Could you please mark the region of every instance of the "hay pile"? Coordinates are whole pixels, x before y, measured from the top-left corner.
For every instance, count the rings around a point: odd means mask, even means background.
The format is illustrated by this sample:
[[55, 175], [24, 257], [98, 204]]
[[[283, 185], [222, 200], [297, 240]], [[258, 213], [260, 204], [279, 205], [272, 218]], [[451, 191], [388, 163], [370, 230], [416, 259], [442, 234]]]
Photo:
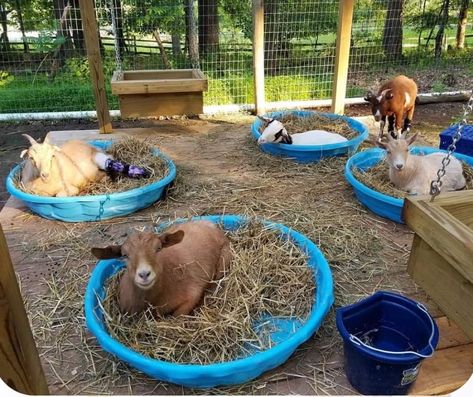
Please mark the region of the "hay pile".
[[206, 364], [233, 360], [271, 347], [270, 328], [269, 323], [255, 330], [254, 325], [265, 314], [280, 317], [295, 317], [304, 321], [310, 313], [314, 299], [315, 289], [313, 273], [307, 266], [307, 258], [294, 244], [280, 237], [278, 232], [267, 228], [257, 222], [252, 222], [241, 229], [227, 233], [231, 241], [233, 260], [223, 279], [215, 283], [215, 291], [207, 293], [202, 305], [189, 316], [153, 318], [151, 309], [144, 313], [133, 316], [121, 315], [118, 308], [118, 291], [119, 279], [123, 273], [113, 278], [107, 285], [107, 297], [103, 303], [108, 331], [115, 339], [146, 356], [171, 362], [201, 364]]
[[128, 137], [115, 143], [105, 152], [113, 156], [114, 159], [130, 164], [142, 167], [149, 171], [151, 177], [144, 179], [134, 179], [120, 175], [115, 178], [109, 176], [98, 182], [92, 183], [87, 186], [81, 191], [81, 195], [116, 193], [129, 190], [147, 185], [162, 179], [166, 176], [169, 170], [167, 163], [162, 157], [153, 155], [152, 151], [154, 147], [142, 140], [132, 137]]
[[[404, 198], [407, 196], [407, 192], [398, 189], [390, 182], [388, 174], [388, 166], [385, 161], [381, 161], [375, 166], [363, 171], [356, 168], [352, 169], [352, 172], [355, 178], [367, 186], [377, 191], [393, 197]], [[466, 180], [466, 189], [473, 189], [473, 167], [462, 161], [463, 173]]]
[[339, 134], [350, 140], [357, 136], [357, 132], [353, 130], [346, 120], [340, 118], [332, 119], [318, 113], [314, 113], [307, 117], [301, 117], [291, 113], [289, 113], [282, 116], [279, 120], [286, 128], [290, 135], [317, 129], [319, 130], [323, 130]]

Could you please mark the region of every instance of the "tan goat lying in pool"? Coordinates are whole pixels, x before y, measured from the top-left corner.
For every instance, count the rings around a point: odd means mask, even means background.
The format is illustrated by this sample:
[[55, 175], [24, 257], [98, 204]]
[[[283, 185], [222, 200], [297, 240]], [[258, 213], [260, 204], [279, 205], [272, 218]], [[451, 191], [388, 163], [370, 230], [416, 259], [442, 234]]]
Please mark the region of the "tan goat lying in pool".
[[132, 314], [145, 310], [149, 304], [155, 307], [160, 315], [171, 314], [175, 316], [189, 314], [200, 303], [206, 290], [211, 286], [211, 282], [222, 277], [224, 269], [230, 262], [232, 257], [228, 238], [218, 226], [208, 221], [193, 221], [172, 226], [163, 234], [148, 233], [142, 232], [133, 234], [121, 245], [111, 246], [104, 248], [92, 248], [92, 252], [97, 258], [102, 259], [114, 258], [122, 256], [126, 258], [127, 266], [125, 273], [121, 279], [119, 297], [120, 311]]
[[[386, 160], [389, 165], [389, 177], [391, 182], [398, 188], [411, 194], [417, 194], [422, 195], [429, 194], [431, 182], [437, 179], [437, 172], [441, 165], [442, 160], [445, 156], [445, 153], [440, 152], [422, 156], [409, 153], [409, 145], [415, 141], [417, 133], [408, 138], [403, 135], [398, 139], [394, 139], [388, 133], [386, 141], [377, 141], [377, 145], [386, 150], [387, 152]], [[446, 173], [443, 179], [442, 190], [447, 191], [464, 189], [466, 182], [460, 161], [452, 156], [450, 164], [446, 168]]]
[[76, 140], [69, 141], [60, 147], [51, 144], [46, 136], [44, 143], [38, 143], [31, 136], [24, 134], [31, 145], [29, 149], [25, 150], [20, 154], [22, 158], [26, 157], [26, 162], [22, 174], [22, 181], [26, 189], [38, 195], [63, 197], [66, 196], [75, 196], [87, 183], [99, 180], [106, 174], [99, 170], [96, 160], [96, 157], [101, 151], [86, 143]]

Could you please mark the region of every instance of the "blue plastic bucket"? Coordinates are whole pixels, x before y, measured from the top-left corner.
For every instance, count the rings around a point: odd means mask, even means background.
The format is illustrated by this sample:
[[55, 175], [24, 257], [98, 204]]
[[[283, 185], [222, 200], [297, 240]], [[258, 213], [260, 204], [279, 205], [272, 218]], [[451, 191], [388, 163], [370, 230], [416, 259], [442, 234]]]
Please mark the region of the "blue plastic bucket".
[[409, 389], [417, 377], [423, 359], [432, 356], [437, 345], [439, 336], [438, 327], [423, 305], [398, 294], [380, 291], [365, 299], [355, 304], [337, 309], [336, 317], [337, 327], [344, 341], [344, 362], [346, 375], [352, 386], [362, 394], [375, 395], [398, 395], [407, 394]]

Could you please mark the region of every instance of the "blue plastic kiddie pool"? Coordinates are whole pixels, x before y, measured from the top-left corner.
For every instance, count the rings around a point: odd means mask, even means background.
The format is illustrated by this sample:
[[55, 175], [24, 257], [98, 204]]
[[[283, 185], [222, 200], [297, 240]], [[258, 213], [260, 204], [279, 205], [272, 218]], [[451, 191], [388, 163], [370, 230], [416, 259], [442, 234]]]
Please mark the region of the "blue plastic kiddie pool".
[[[350, 117], [337, 115], [332, 113], [318, 113], [322, 116], [332, 119], [345, 119], [350, 126], [358, 135], [354, 138], [345, 142], [323, 145], [294, 145], [279, 143], [268, 143], [260, 145], [262, 151], [273, 155], [286, 157], [300, 163], [308, 163], [320, 161], [322, 158], [346, 155], [355, 152], [360, 144], [369, 136], [368, 128], [362, 123]], [[280, 111], [266, 114], [265, 117], [279, 119], [287, 114], [293, 114], [300, 117], [308, 117], [318, 112], [310, 111]], [[261, 134], [259, 130], [262, 125], [263, 121], [257, 118], [251, 128], [251, 134], [257, 141]]]
[[[274, 343], [272, 348], [238, 360], [208, 365], [186, 364], [178, 364], [150, 358], [142, 355], [118, 342], [107, 332], [104, 322], [104, 315], [99, 301], [105, 298], [105, 282], [124, 266], [123, 262], [115, 259], [99, 261], [92, 274], [85, 293], [85, 313], [87, 327], [96, 337], [101, 346], [110, 353], [153, 378], [188, 387], [203, 388], [239, 384], [252, 380], [263, 373], [280, 365], [288, 359], [298, 346], [309, 339], [319, 328], [334, 300], [332, 275], [328, 263], [316, 245], [305, 236], [283, 225], [264, 221], [266, 225], [280, 231], [282, 235], [288, 238], [309, 256], [308, 264], [313, 270], [316, 283], [316, 293], [311, 313], [304, 324], [297, 319], [283, 318], [265, 318], [265, 321], [271, 321], [275, 328], [271, 335]], [[191, 219], [205, 219], [221, 225], [224, 229], [234, 230], [248, 222], [247, 218], [234, 215], [216, 215], [197, 217]]]
[[[375, 148], [360, 152], [349, 158], [345, 166], [345, 176], [347, 180], [352, 186], [359, 201], [372, 211], [378, 215], [389, 219], [399, 223], [403, 223], [402, 214], [404, 199], [398, 198], [381, 193], [367, 186], [355, 178], [352, 172], [353, 167], [362, 170], [366, 170], [376, 165], [384, 159], [386, 155], [386, 151], [379, 148]], [[414, 154], [427, 154], [439, 152], [446, 153], [446, 151], [430, 147], [413, 147], [410, 151]], [[466, 156], [461, 154], [453, 154], [457, 159], [473, 166], [473, 157]], [[388, 173], [388, 166], [386, 166], [386, 173]]]
[[[29, 194], [17, 188], [14, 183], [14, 176], [20, 171], [21, 163], [11, 170], [6, 181], [7, 190], [11, 195], [20, 200], [36, 214], [48, 219], [70, 222], [97, 221], [126, 215], [147, 207], [163, 197], [166, 187], [176, 178], [176, 168], [172, 160], [156, 149], [152, 149], [154, 154], [161, 157], [168, 163], [168, 173], [164, 178], [148, 185], [123, 192], [98, 195], [90, 195], [67, 197], [51, 197]], [[113, 142], [109, 140], [103, 141], [90, 141], [89, 143], [101, 149], [107, 149]]]

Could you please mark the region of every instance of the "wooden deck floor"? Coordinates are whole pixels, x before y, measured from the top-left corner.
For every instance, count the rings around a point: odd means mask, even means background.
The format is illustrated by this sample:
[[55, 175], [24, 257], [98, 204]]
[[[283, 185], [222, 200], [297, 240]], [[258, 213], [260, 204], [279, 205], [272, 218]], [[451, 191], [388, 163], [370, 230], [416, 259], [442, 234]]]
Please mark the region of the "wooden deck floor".
[[[397, 252], [387, 252], [393, 264], [382, 278], [373, 278], [360, 296], [373, 292], [384, 285], [386, 278], [394, 289], [426, 304], [440, 326], [440, 342], [435, 356], [425, 361], [411, 394], [434, 395], [450, 392], [463, 385], [473, 372], [473, 344], [456, 325], [449, 322], [437, 307], [410, 279], [405, 270], [405, 266], [412, 236], [405, 227], [371, 216], [365, 227], [374, 227], [394, 246], [398, 246]], [[251, 176], [241, 163], [233, 161], [239, 148], [239, 142], [247, 135], [248, 125], [221, 125], [203, 122], [165, 131], [154, 128], [136, 130], [132, 129], [120, 131], [107, 139], [126, 134], [158, 137], [162, 148], [181, 166], [196, 168], [196, 178], [208, 180], [218, 180], [229, 175], [236, 181], [242, 181]], [[273, 371], [258, 380], [252, 392], [260, 394], [324, 394], [354, 394], [343, 373], [343, 360], [341, 347], [330, 357], [321, 357], [320, 347], [327, 341], [322, 336], [308, 342], [278, 371]], [[0, 214], [0, 220], [6, 236], [15, 269], [20, 279], [25, 298], [39, 294], [47, 288], [45, 281], [53, 275], [59, 264], [54, 262], [54, 253], [45, 251], [41, 254], [32, 255], [28, 248], [29, 244], [50, 230], [64, 230], [63, 224], [42, 219], [30, 214], [17, 200], [10, 198]], [[63, 357], [50, 357], [47, 348], [42, 346], [40, 351], [51, 392], [57, 394], [99, 391], [117, 394], [134, 393], [180, 394], [194, 392], [178, 387], [149, 380], [126, 379], [105, 391], [101, 389], [82, 389], [74, 369], [64, 374], [60, 368], [70, 362], [79, 363], [85, 359], [76, 352], [66, 352]], [[172, 214], [160, 211], [158, 206], [128, 217], [104, 222], [104, 233], [118, 235], [125, 230], [149, 220], [153, 216], [164, 217], [182, 213], [189, 208], [186, 203], [175, 203]], [[62, 132], [51, 133], [52, 138], [56, 143], [73, 138], [90, 139], [96, 136], [96, 131]], [[319, 387], [318, 382], [326, 386], [330, 381], [324, 378], [328, 372], [319, 366], [328, 365], [332, 375], [330, 387]], [[224, 140], [215, 145], [209, 146], [217, 140]]]

